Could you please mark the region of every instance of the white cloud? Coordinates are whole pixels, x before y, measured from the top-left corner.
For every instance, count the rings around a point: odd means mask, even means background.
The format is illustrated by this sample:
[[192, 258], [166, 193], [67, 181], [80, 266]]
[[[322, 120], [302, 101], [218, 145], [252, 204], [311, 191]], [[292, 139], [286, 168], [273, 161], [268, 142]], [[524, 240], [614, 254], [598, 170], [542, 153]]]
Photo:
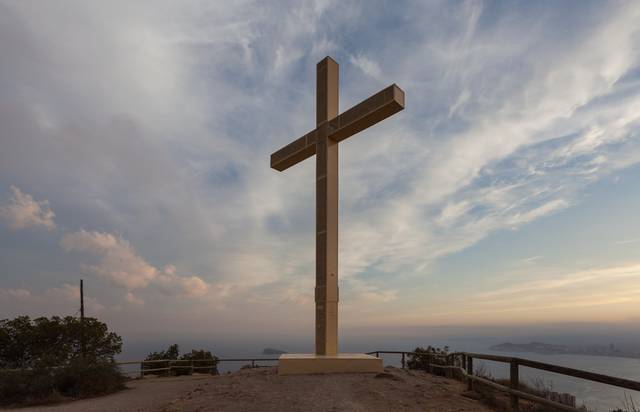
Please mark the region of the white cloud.
[[[314, 162], [313, 158], [280, 174], [268, 169], [268, 154], [314, 127], [315, 63], [327, 54], [343, 58], [341, 76], [356, 80], [341, 83], [341, 102], [352, 103], [378, 90], [374, 84], [396, 82], [407, 91], [407, 110], [341, 144], [340, 276], [343, 295], [375, 305], [391, 304], [407, 290], [393, 285], [407, 276], [428, 274], [433, 261], [469, 247], [495, 231], [517, 228], [576, 205], [592, 182], [640, 161], [638, 84], [628, 79], [638, 67], [637, 5], [608, 6], [591, 16], [586, 9], [571, 17], [572, 25], [558, 24], [549, 10], [508, 8], [484, 23], [482, 2], [467, 2], [454, 10], [435, 3], [407, 4], [402, 24], [393, 27], [393, 36], [383, 24], [375, 28], [379, 36], [368, 37], [366, 24], [380, 13], [363, 4], [297, 3], [283, 6], [250, 2], [236, 3], [166, 3], [154, 8], [131, 3], [91, 3], [65, 13], [64, 8], [19, 2], [1, 9], [0, 44], [3, 54], [0, 87], [7, 104], [0, 107], [3, 149], [0, 153], [0, 184], [3, 176], [18, 176], [19, 186], [52, 188], [45, 196], [66, 213], [55, 218], [61, 226], [103, 228], [66, 234], [61, 243], [66, 250], [80, 252], [68, 258], [83, 260], [87, 270], [126, 290], [125, 300], [154, 310], [152, 293], [222, 298], [215, 304], [250, 300], [264, 306], [279, 302], [311, 306], [314, 280]], [[369, 271], [388, 274], [371, 287], [358, 282], [371, 277]], [[47, 222], [48, 204], [31, 199], [41, 210], [34, 215]], [[356, 49], [344, 38], [361, 35]], [[207, 272], [207, 280], [182, 274]], [[168, 261], [180, 268], [180, 276], [172, 266], [161, 268]]]
[[136, 254], [129, 242], [120, 237], [107, 233], [81, 230], [77, 232], [65, 234], [61, 242], [62, 247], [67, 251], [74, 251], [87, 252], [91, 255], [100, 257], [98, 265], [87, 265], [88, 269], [110, 280], [114, 283], [127, 289], [144, 288], [158, 276], [158, 270]]
[[[570, 289], [575, 290], [580, 284], [595, 284], [600, 285], [604, 283], [616, 283], [621, 282], [625, 279], [640, 279], [640, 264], [628, 264], [630, 265], [590, 269], [567, 274], [560, 274], [554, 273], [532, 281], [519, 283], [511, 286], [480, 294], [478, 296], [482, 298], [495, 299], [502, 297], [513, 297], [523, 294], [544, 294], [549, 291], [569, 292]], [[634, 293], [640, 291], [640, 288], [634, 288]], [[588, 305], [588, 300], [584, 302]]]
[[372, 284], [365, 280], [352, 278], [347, 281], [350, 287], [350, 299], [343, 303], [348, 307], [352, 306], [371, 305], [377, 305], [390, 302], [397, 299], [398, 295], [398, 291], [394, 289], [385, 290], [378, 286]]
[[628, 239], [616, 241], [615, 244], [620, 245], [624, 245], [638, 243], [640, 242], [640, 238], [636, 238], [638, 239]]
[[188, 297], [200, 297], [206, 295], [209, 290], [209, 285], [200, 278], [196, 276], [178, 276], [176, 273], [176, 268], [171, 265], [167, 265], [164, 269], [158, 276], [156, 280], [157, 284], [168, 294], [177, 294]]
[[[67, 313], [72, 313], [80, 308], [80, 294], [79, 285], [63, 284], [62, 286], [47, 289], [42, 292], [34, 292], [24, 289], [0, 289], [0, 300], [9, 305], [13, 310], [18, 309], [31, 313], [40, 314], [48, 312], [51, 307], [60, 308], [65, 308]], [[84, 299], [86, 312], [92, 315], [99, 314], [107, 308], [99, 302], [97, 298], [85, 295]]]
[[509, 223], [515, 226], [530, 222], [539, 218], [550, 214], [566, 208], [569, 206], [569, 203], [563, 199], [554, 199], [541, 205], [522, 214], [519, 213], [513, 216], [509, 221]]
[[[453, 296], [432, 296], [431, 302], [420, 302], [404, 313], [381, 313], [385, 324], [405, 325], [478, 324], [513, 324], [575, 322], [619, 322], [636, 316], [639, 312], [636, 302], [640, 295], [638, 284], [640, 277], [640, 265], [633, 263], [624, 265], [594, 268], [564, 272], [560, 269], [533, 270], [529, 269], [519, 278], [510, 280], [511, 286]], [[489, 281], [489, 285], [497, 283]]]
[[379, 65], [374, 61], [370, 59], [366, 56], [362, 54], [358, 54], [356, 55], [350, 55], [349, 58], [351, 63], [359, 69], [365, 74], [377, 80], [379, 80], [382, 76], [382, 71]]
[[130, 291], [126, 293], [125, 298], [128, 303], [139, 305], [143, 305], [144, 303], [144, 301], [136, 296], [131, 292]]
[[[64, 284], [62, 286], [46, 290], [42, 297], [42, 299], [71, 304], [79, 308], [80, 304], [80, 289], [78, 285]], [[86, 310], [90, 313], [98, 313], [105, 310], [105, 306], [98, 302], [98, 301], [95, 297], [85, 296], [84, 301]]]
[[20, 301], [24, 301], [29, 300], [32, 296], [30, 290], [20, 289], [0, 289], [0, 297], [7, 299], [14, 299]]
[[21, 191], [18, 187], [10, 186], [11, 196], [5, 204], [0, 206], [0, 217], [4, 219], [7, 224], [10, 228], [15, 230], [33, 227], [43, 226], [49, 230], [53, 230], [56, 226], [54, 220], [55, 214], [51, 209], [47, 200], [37, 201], [30, 195]]
[[543, 258], [542, 256], [533, 256], [525, 258], [524, 258], [520, 260], [521, 263], [526, 264], [532, 264], [539, 261], [539, 260]]
[[138, 299], [131, 294], [131, 290], [145, 288], [152, 284], [160, 288], [164, 292], [171, 295], [198, 297], [205, 295], [208, 290], [208, 284], [196, 276], [180, 276], [176, 274], [176, 267], [169, 265], [161, 270], [149, 264], [141, 257], [137, 255], [130, 243], [121, 237], [108, 233], [83, 230], [76, 232], [65, 234], [61, 242], [62, 247], [67, 251], [87, 252], [91, 256], [98, 257], [98, 263], [93, 265], [85, 265], [85, 268], [128, 290], [126, 297], [127, 301], [134, 303], [141, 303]]
[[[634, 131], [640, 123], [640, 111], [630, 109], [640, 103], [637, 93], [630, 93], [618, 82], [639, 64], [635, 36], [640, 18], [637, 7], [618, 9], [599, 19], [597, 27], [580, 27], [584, 36], [573, 37], [569, 44], [551, 46], [554, 38], [541, 32], [521, 41], [509, 34], [520, 31], [518, 27], [502, 23], [479, 30], [476, 24], [482, 8], [472, 7], [461, 12], [460, 19], [468, 29], [444, 39], [426, 31], [409, 58], [400, 52], [385, 54], [383, 61], [403, 61], [402, 69], [388, 75], [407, 91], [407, 110], [416, 113], [411, 127], [407, 141], [397, 142], [398, 123], [377, 133], [372, 130], [363, 144], [352, 142], [359, 159], [350, 168], [362, 169], [362, 173], [352, 174], [347, 182], [341, 181], [341, 200], [357, 206], [346, 210], [350, 217], [341, 227], [345, 258], [341, 263], [348, 273], [359, 272], [371, 266], [394, 272], [424, 274], [430, 261], [466, 248], [498, 230], [513, 229], [566, 209], [578, 202], [579, 193], [595, 181], [631, 164], [632, 159], [618, 165], [618, 159], [631, 159], [630, 154], [640, 150]], [[451, 96], [459, 96], [447, 109], [429, 102], [451, 101]], [[521, 70], [509, 70], [509, 64], [519, 61], [527, 62]], [[384, 185], [378, 186], [377, 168], [385, 172]], [[384, 156], [378, 156], [372, 147], [383, 147]], [[531, 49], [533, 38], [545, 47]], [[529, 53], [537, 53], [536, 62], [528, 62]], [[509, 76], [496, 75], [504, 69]], [[420, 19], [433, 10], [425, 10]]]

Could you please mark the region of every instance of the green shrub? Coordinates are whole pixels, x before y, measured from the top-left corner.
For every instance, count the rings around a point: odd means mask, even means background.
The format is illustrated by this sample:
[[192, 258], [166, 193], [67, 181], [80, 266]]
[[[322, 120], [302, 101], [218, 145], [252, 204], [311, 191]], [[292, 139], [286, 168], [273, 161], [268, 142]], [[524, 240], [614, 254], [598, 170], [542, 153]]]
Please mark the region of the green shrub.
[[[142, 369], [143, 371], [170, 367], [170, 362], [158, 362], [163, 360], [177, 360], [179, 355], [179, 348], [177, 344], [173, 344], [165, 351], [152, 352], [148, 354], [144, 361], [148, 362], [151, 361], [157, 361], [157, 362], [145, 363], [142, 364]], [[157, 371], [149, 372], [148, 374], [164, 376], [169, 376], [169, 370], [165, 371]]]
[[115, 354], [120, 353], [122, 346], [122, 338], [114, 333], [109, 331], [107, 325], [94, 318], [85, 318], [84, 327], [79, 318], [68, 316], [63, 318], [56, 316], [50, 318], [42, 317], [33, 320], [26, 316], [21, 316], [11, 320], [7, 319], [0, 320], [0, 369], [15, 369], [57, 367], [66, 365], [82, 357], [81, 348], [81, 335], [84, 330], [85, 351], [84, 356], [87, 363], [113, 361]]
[[176, 344], [174, 344], [169, 346], [167, 350], [164, 351], [152, 352], [145, 358], [145, 361], [161, 360], [168, 359], [173, 360], [177, 360], [179, 356], [179, 346]]
[[57, 368], [43, 368], [16, 370], [0, 370], [0, 405], [48, 403], [59, 400], [63, 397], [80, 398], [101, 395], [114, 392], [123, 388], [125, 379], [114, 362], [103, 362], [86, 364], [76, 362], [66, 366]]
[[42, 369], [37, 371], [27, 370], [4, 370], [0, 371], [0, 402], [5, 405], [24, 403], [37, 403], [38, 400], [43, 400], [47, 398], [52, 394], [54, 386], [53, 374], [48, 369]]
[[446, 365], [446, 358], [449, 353], [449, 347], [439, 348], [429, 346], [426, 348], [418, 347], [412, 352], [416, 353], [408, 356], [407, 365], [408, 369], [430, 370], [429, 365], [431, 364], [442, 365]]
[[[116, 334], [108, 330], [107, 325], [94, 318], [85, 318], [84, 325], [80, 319], [73, 316], [30, 319], [27, 315], [11, 319], [0, 320], [0, 405], [46, 403], [61, 399], [62, 396], [71, 397], [88, 397], [112, 392], [124, 387], [124, 379], [113, 359], [115, 355], [121, 351], [122, 339]], [[80, 336], [84, 336], [85, 349], [83, 354]]]
[[[193, 366], [198, 367], [210, 367], [209, 371], [213, 374], [218, 374], [217, 366], [218, 358], [212, 355], [210, 351], [200, 350], [193, 350], [180, 356], [179, 352], [179, 348], [177, 344], [172, 344], [166, 351], [152, 352], [145, 358], [145, 362], [154, 361], [158, 362], [147, 363], [143, 363], [143, 370], [149, 370], [169, 367], [172, 366], [171, 371], [162, 371], [150, 372], [150, 374], [165, 376], [171, 376], [188, 375], [192, 373], [191, 364], [191, 360], [199, 360], [199, 362], [194, 362]], [[197, 372], [207, 371], [207, 369], [196, 369]], [[160, 360], [168, 360], [165, 362], [160, 362]]]
[[195, 369], [200, 372], [204, 372], [208, 371], [212, 374], [216, 375], [219, 373], [217, 368], [218, 360], [216, 356], [212, 355], [210, 351], [200, 350], [192, 350], [191, 353], [187, 353], [182, 355], [179, 359], [187, 361], [196, 360], [199, 362], [194, 362], [194, 366], [199, 368], [203, 368], [207, 367], [210, 369]]
[[81, 362], [75, 362], [67, 367], [58, 369], [54, 373], [55, 388], [57, 392], [65, 396], [74, 397], [86, 397], [106, 394], [114, 392], [124, 388], [124, 383], [125, 379], [116, 364], [112, 362], [104, 362], [88, 364], [84, 364]]

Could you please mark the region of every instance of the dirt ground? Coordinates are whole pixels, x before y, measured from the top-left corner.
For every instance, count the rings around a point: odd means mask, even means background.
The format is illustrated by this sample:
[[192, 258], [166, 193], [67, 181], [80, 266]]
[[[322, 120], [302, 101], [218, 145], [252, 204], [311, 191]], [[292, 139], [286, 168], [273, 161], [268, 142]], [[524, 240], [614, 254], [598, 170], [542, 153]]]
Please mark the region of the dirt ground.
[[275, 368], [246, 369], [235, 373], [218, 376], [200, 376], [144, 379], [128, 383], [129, 389], [105, 397], [76, 401], [53, 406], [18, 409], [22, 412], [68, 411], [73, 412], [135, 412], [158, 411], [165, 412], [188, 411], [386, 411], [392, 410], [453, 412], [474, 411], [491, 411], [477, 401], [463, 396], [465, 386], [460, 382], [419, 372], [387, 367], [384, 374], [300, 375], [278, 376]]

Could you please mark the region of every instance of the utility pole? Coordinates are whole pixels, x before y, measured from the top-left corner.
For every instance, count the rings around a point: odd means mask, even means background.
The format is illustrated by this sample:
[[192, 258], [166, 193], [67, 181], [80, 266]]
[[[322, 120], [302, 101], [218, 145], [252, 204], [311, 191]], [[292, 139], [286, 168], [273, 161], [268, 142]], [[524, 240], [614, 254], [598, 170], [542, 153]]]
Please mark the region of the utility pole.
[[81, 352], [81, 357], [84, 362], [86, 349], [85, 344], [85, 333], [84, 310], [84, 300], [83, 285], [83, 281], [81, 278], [80, 283], [80, 304], [81, 326], [80, 334]]

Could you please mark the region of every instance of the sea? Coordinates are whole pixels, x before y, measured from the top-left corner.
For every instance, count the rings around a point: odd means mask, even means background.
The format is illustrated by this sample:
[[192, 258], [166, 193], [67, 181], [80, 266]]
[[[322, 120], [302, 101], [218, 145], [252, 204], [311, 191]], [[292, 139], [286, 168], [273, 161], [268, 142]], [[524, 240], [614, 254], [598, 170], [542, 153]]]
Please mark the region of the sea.
[[[412, 338], [376, 339], [352, 338], [342, 342], [340, 348], [341, 352], [360, 353], [378, 351], [412, 351], [419, 346], [449, 347], [453, 351], [462, 351], [518, 357], [624, 378], [640, 381], [640, 359], [579, 355], [552, 355], [519, 352], [515, 353], [492, 351], [489, 347], [505, 341], [482, 338], [437, 339]], [[608, 385], [520, 366], [520, 380], [530, 384], [542, 383], [548, 388], [560, 393], [569, 393], [576, 396], [578, 406], [585, 405], [591, 412], [608, 412], [620, 409], [625, 410], [631, 398], [636, 406], [640, 406], [640, 392], [626, 390]], [[241, 358], [246, 359], [277, 358], [278, 355], [263, 355], [264, 348], [272, 348], [293, 353], [308, 353], [313, 351], [312, 343], [295, 340], [279, 342], [231, 342], [200, 340], [178, 342], [136, 341], [126, 343], [122, 354], [118, 356], [118, 361], [141, 360], [150, 352], [165, 349], [172, 343], [179, 343], [182, 352], [192, 349], [208, 349], [220, 359]], [[509, 374], [509, 364], [474, 359], [474, 369], [481, 368], [495, 378], [507, 378]], [[221, 362], [218, 367], [220, 373], [233, 372], [250, 363], [246, 361]], [[385, 365], [401, 367], [401, 355], [386, 354], [382, 356]], [[275, 366], [278, 362], [257, 360], [256, 366]], [[128, 371], [135, 371], [136, 366], [129, 366]]]

